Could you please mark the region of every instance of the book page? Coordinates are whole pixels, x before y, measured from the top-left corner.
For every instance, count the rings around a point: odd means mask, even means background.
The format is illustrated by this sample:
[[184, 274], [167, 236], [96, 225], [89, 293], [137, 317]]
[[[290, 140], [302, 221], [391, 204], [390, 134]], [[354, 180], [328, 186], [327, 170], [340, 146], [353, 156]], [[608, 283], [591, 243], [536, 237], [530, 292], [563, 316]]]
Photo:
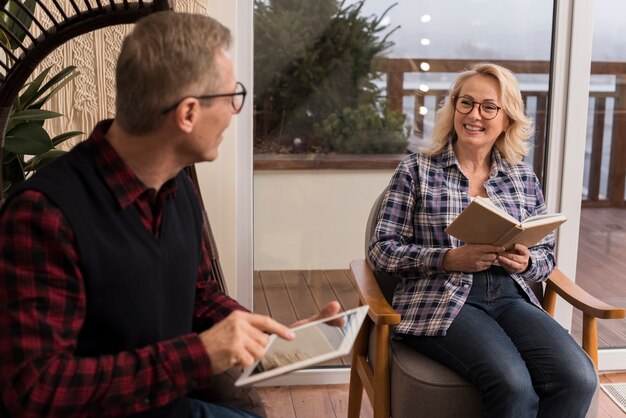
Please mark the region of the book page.
[[503, 209], [497, 206], [491, 199], [482, 197], [481, 196], [477, 196], [473, 198], [476, 202], [492, 210], [499, 215], [504, 218], [512, 222], [517, 224], [519, 221]]
[[546, 224], [554, 222], [563, 221], [563, 223], [566, 219], [565, 215], [558, 213], [554, 213], [550, 214], [546, 214], [533, 216], [526, 219], [522, 222], [522, 226], [526, 228], [533, 227], [531, 226]]
[[553, 231], [565, 221], [565, 216], [548, 219], [542, 219], [535, 224], [529, 227], [528, 226], [524, 227], [518, 235], [514, 237], [508, 242], [502, 244], [505, 248], [510, 249], [517, 243], [521, 244], [527, 247], [531, 247], [539, 242], [547, 235]]

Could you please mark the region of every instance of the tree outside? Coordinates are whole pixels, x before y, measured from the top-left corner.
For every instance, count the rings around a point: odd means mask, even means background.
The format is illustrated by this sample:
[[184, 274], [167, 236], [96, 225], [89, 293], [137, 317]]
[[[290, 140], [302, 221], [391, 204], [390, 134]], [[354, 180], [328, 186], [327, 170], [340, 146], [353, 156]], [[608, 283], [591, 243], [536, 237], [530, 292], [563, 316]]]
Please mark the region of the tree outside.
[[403, 113], [385, 112], [385, 100], [380, 87], [374, 82], [381, 76], [373, 67], [374, 57], [388, 53], [393, 45], [387, 38], [394, 31], [382, 22], [388, 10], [379, 16], [364, 16], [362, 10], [365, 0], [347, 6], [345, 1], [331, 0], [308, 1], [300, 0], [255, 0], [254, 59], [255, 76], [254, 115], [254, 153], [292, 153], [296, 152], [376, 154], [405, 152], [408, 134]]

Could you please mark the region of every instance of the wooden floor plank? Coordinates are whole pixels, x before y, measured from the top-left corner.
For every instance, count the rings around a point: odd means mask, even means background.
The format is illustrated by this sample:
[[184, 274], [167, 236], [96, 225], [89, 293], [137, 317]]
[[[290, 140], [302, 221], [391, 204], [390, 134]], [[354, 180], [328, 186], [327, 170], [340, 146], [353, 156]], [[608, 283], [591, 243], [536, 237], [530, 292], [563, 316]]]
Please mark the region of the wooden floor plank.
[[302, 273], [314, 299], [314, 303], [316, 303], [318, 307], [322, 307], [332, 301], [337, 299], [337, 295], [335, 294], [324, 273], [320, 270], [315, 270], [311, 271], [306, 271]]
[[334, 413], [334, 417], [347, 417], [348, 405], [348, 395], [349, 385], [327, 385], [325, 389], [329, 397]]
[[266, 298], [270, 315], [274, 319], [284, 324], [290, 324], [296, 321], [297, 319], [295, 312], [291, 303], [280, 271], [260, 271], [259, 276], [266, 294]]
[[359, 300], [358, 295], [354, 287], [353, 287], [347, 270], [324, 270], [324, 274], [334, 291], [344, 310], [350, 309], [359, 306]]
[[[609, 397], [604, 391], [600, 390], [598, 418], [622, 418], [626, 417], [626, 414]], [[626, 382], [626, 373], [617, 373], [615, 374], [603, 374], [599, 376], [601, 383], [615, 383]]]
[[[328, 385], [258, 388], [260, 396], [266, 407], [268, 418], [307, 418], [311, 417], [338, 418], [345, 418], [347, 414], [347, 408], [349, 385]], [[604, 392], [600, 391], [599, 405], [597, 418], [622, 418], [626, 416], [621, 410]], [[609, 383], [626, 382], [626, 373], [618, 373], [616, 374], [604, 374], [600, 376], [601, 383]], [[364, 393], [360, 418], [373, 418], [373, 412], [367, 397]]]
[[331, 403], [330, 398], [324, 387], [320, 388], [321, 390], [312, 391], [306, 386], [291, 386], [291, 397], [296, 415], [297, 418], [312, 418], [331, 417], [335, 416], [332, 404]]
[[[626, 208], [584, 208], [581, 212], [581, 221], [576, 279], [578, 284], [589, 293], [608, 303], [622, 307], [626, 306], [626, 245]], [[599, 348], [614, 347], [626, 347], [626, 318], [618, 320], [604, 320], [598, 321]], [[580, 343], [581, 339], [582, 317], [580, 312], [574, 311], [572, 326], [572, 335]]]
[[[347, 417], [348, 409], [348, 401], [349, 385], [328, 385], [326, 389], [331, 400], [331, 403], [335, 412], [335, 417]], [[366, 397], [367, 396], [364, 392], [363, 396], [363, 400], [361, 408], [360, 418], [373, 418], [373, 411], [369, 402]]]
[[[257, 388], [259, 395], [265, 406], [267, 418], [298, 418], [294, 409], [289, 387], [262, 387]], [[310, 387], [314, 390], [314, 387]]]
[[298, 270], [296, 271], [283, 271], [282, 274], [285, 285], [298, 320], [307, 318], [319, 312], [320, 309], [316, 303], [312, 303], [314, 300], [311, 290], [304, 278], [304, 273]]

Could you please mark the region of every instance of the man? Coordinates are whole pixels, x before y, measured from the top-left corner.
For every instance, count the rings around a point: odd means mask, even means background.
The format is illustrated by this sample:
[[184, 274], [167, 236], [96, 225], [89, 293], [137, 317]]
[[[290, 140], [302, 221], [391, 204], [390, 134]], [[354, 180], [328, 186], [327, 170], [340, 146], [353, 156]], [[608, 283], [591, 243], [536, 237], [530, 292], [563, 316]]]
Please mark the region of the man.
[[[224, 130], [244, 103], [246, 91], [236, 80], [228, 53], [230, 31], [214, 20], [205, 16], [163, 12], [142, 19], [124, 42], [116, 70], [117, 86], [116, 118], [98, 124], [89, 139], [27, 182], [9, 197], [0, 214], [0, 388], [3, 409], [12, 417], [92, 417], [115, 416], [168, 417], [253, 416], [244, 411], [190, 399], [187, 393], [210, 386], [213, 376], [233, 367], [247, 367], [261, 356], [270, 332], [287, 339], [294, 337], [288, 328], [267, 317], [246, 312], [237, 302], [217, 291], [201, 236], [202, 221], [198, 200], [182, 169], [197, 162], [215, 160]], [[336, 313], [339, 305], [335, 301], [324, 308], [322, 316]]]

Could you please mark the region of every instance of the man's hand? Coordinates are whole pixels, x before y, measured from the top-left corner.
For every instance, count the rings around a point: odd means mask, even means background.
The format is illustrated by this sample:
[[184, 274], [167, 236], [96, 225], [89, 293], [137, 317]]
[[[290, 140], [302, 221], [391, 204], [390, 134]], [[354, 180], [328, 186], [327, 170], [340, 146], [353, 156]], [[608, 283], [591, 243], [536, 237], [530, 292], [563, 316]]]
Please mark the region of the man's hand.
[[446, 252], [443, 261], [443, 268], [447, 271], [474, 272], [482, 271], [488, 269], [498, 258], [498, 254], [506, 251], [503, 247], [488, 245], [467, 244], [460, 247], [454, 248]]
[[209, 356], [214, 374], [220, 373], [232, 367], [247, 367], [251, 365], [263, 355], [271, 333], [275, 333], [282, 338], [289, 340], [294, 338], [293, 332], [287, 327], [266, 316], [240, 311], [234, 311], [222, 321], [200, 334], [200, 338], [204, 345]]
[[[310, 317], [306, 319], [302, 320], [296, 322], [291, 325], [292, 328], [297, 326], [302, 325], [308, 322], [326, 318], [332, 316], [336, 314], [340, 311], [341, 307], [338, 301], [332, 301], [325, 305], [319, 313]], [[329, 322], [330, 325], [343, 326], [344, 320], [340, 318], [333, 321]]]
[[499, 264], [510, 274], [521, 273], [527, 270], [531, 254], [526, 246], [516, 243], [514, 248], [510, 250], [499, 253], [498, 260]]

